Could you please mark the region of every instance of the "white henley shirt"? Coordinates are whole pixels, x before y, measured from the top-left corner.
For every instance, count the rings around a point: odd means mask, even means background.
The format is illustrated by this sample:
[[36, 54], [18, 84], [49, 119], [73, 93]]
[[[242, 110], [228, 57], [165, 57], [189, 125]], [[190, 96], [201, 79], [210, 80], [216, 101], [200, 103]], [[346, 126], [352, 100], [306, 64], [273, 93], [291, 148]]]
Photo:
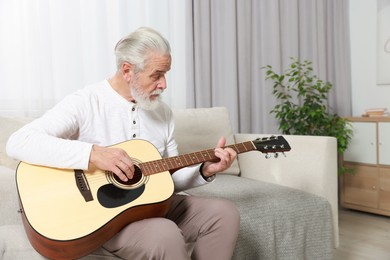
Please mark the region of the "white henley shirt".
[[[106, 79], [104, 81], [88, 86], [66, 97], [53, 108], [47, 112], [40, 118], [26, 125], [12, 135], [7, 142], [7, 154], [11, 157], [28, 163], [60, 168], [75, 169], [88, 169], [89, 161], [92, 145], [109, 146], [133, 139], [142, 139], [151, 142], [159, 152], [162, 157], [170, 157], [178, 155], [177, 145], [174, 139], [174, 125], [172, 112], [166, 104], [161, 101], [158, 108], [152, 111], [144, 110], [140, 108], [134, 103], [128, 101], [118, 94], [110, 85]], [[172, 175], [176, 192], [202, 185], [207, 183], [199, 173], [199, 165], [179, 169]]]

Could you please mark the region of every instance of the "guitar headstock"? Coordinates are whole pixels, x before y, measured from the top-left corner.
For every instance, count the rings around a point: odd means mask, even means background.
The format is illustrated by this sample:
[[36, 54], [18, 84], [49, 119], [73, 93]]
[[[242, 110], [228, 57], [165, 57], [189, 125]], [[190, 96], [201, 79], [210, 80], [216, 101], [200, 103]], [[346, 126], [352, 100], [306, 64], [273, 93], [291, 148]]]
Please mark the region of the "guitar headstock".
[[258, 151], [268, 154], [269, 153], [276, 153], [276, 154], [280, 152], [283, 153], [291, 150], [291, 147], [283, 136], [272, 136], [268, 137], [258, 138], [256, 140], [252, 141]]

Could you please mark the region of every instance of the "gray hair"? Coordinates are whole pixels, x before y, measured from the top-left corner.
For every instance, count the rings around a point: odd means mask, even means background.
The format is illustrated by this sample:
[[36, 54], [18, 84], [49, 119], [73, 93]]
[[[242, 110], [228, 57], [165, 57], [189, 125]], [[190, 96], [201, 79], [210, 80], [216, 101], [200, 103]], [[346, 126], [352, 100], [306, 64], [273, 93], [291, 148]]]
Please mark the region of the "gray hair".
[[120, 40], [116, 45], [115, 48], [116, 61], [117, 69], [120, 69], [121, 65], [125, 62], [135, 65], [135, 72], [142, 71], [146, 60], [152, 52], [156, 52], [163, 55], [167, 55], [170, 54], [170, 46], [168, 41], [158, 32], [151, 28], [145, 27], [141, 27], [136, 30]]

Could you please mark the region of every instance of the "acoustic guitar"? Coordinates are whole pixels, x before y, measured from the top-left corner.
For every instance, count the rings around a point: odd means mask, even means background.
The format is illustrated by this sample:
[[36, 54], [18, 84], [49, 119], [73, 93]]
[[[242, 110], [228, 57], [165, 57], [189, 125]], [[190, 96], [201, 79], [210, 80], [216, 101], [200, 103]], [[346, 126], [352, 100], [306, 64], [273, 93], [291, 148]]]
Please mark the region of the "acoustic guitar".
[[[97, 169], [81, 170], [60, 169], [40, 166], [20, 162], [16, 172], [16, 180], [20, 203], [20, 211], [28, 238], [33, 247], [41, 254], [46, 257], [56, 259], [72, 259], [81, 257], [94, 251], [111, 238], [124, 227], [130, 223], [142, 219], [154, 217], [163, 217], [170, 208], [171, 198], [174, 192], [174, 185], [170, 171], [208, 161], [218, 160], [212, 149], [162, 159], [157, 149], [149, 142], [142, 140], [131, 140], [112, 146], [123, 149], [131, 156], [136, 169], [134, 178], [126, 182], [121, 181], [114, 173]], [[268, 154], [289, 151], [290, 147], [286, 140], [281, 136], [273, 136], [228, 146], [238, 153], [243, 153], [255, 150]]]

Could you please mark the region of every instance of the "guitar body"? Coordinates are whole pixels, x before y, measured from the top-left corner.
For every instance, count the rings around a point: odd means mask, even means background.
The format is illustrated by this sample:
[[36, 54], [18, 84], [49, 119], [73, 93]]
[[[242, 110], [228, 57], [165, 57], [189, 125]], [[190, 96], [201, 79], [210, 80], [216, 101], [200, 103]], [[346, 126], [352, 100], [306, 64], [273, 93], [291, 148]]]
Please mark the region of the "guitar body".
[[[58, 259], [72, 259], [84, 256], [95, 250], [111, 238], [125, 226], [132, 222], [146, 218], [164, 216], [169, 209], [174, 186], [171, 176], [168, 171], [146, 176], [142, 175], [136, 183], [129, 184], [119, 182], [113, 176], [115, 175], [96, 169], [87, 171], [59, 169], [32, 165], [21, 162], [17, 168], [16, 179], [20, 202], [23, 221], [30, 242], [37, 251], [46, 257]], [[135, 164], [161, 159], [160, 155], [156, 148], [147, 141], [139, 140], [132, 140], [113, 146], [125, 150], [132, 158]]]

